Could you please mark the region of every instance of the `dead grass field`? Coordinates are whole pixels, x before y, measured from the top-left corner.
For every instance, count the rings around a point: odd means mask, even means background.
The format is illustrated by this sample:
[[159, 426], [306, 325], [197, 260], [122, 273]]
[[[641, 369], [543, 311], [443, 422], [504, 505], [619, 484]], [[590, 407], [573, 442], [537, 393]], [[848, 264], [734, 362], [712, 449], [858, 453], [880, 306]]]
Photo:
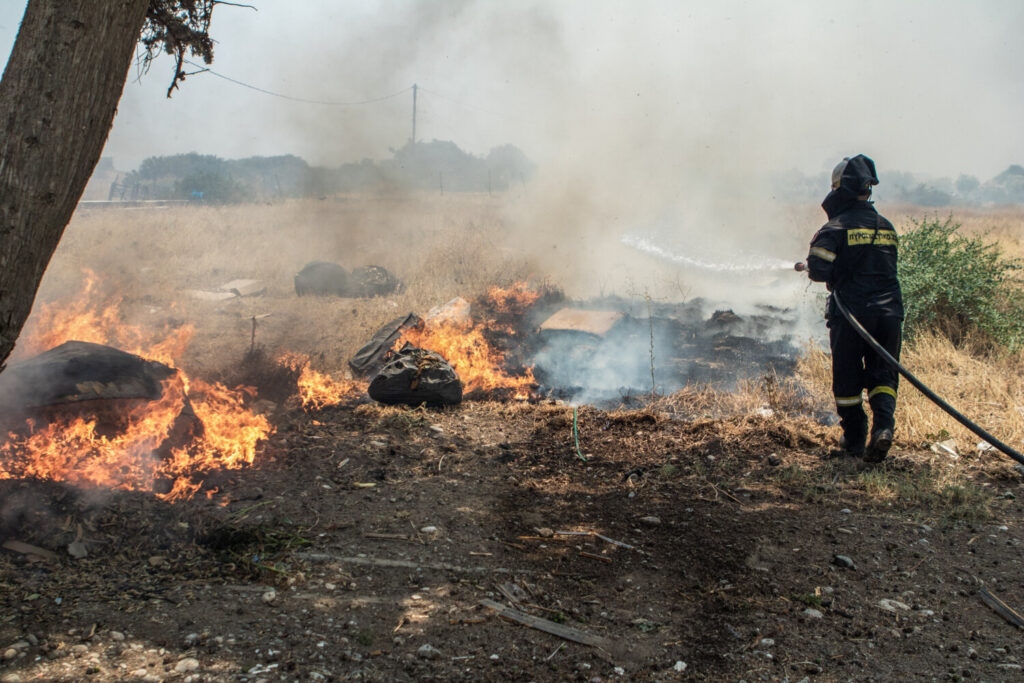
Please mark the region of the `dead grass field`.
[[[86, 268], [99, 273], [109, 296], [122, 299], [122, 313], [130, 323], [158, 327], [167, 320], [194, 322], [197, 332], [182, 363], [191, 370], [216, 369], [237, 360], [249, 348], [252, 316], [272, 313], [258, 323], [257, 342], [272, 350], [290, 350], [312, 355], [321, 370], [342, 373], [347, 360], [383, 322], [410, 311], [423, 312], [458, 295], [469, 297], [483, 293], [489, 285], [506, 284], [534, 276], [527, 259], [500, 244], [504, 226], [498, 202], [474, 195], [440, 197], [359, 197], [262, 205], [174, 207], [159, 209], [87, 209], [77, 212], [45, 276], [36, 305], [76, 295]], [[407, 284], [404, 293], [378, 299], [300, 298], [294, 295], [293, 277], [305, 264], [316, 260], [337, 262], [348, 268], [371, 264], [384, 266]], [[222, 303], [195, 300], [187, 290], [212, 289], [237, 278], [258, 278], [267, 284], [267, 296]]]

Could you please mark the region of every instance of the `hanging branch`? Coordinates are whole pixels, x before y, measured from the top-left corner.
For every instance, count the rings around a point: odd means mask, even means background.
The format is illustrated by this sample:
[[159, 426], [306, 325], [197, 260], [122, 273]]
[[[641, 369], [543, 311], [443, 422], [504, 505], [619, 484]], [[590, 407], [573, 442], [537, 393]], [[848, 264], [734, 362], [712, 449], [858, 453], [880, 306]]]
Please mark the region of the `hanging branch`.
[[189, 74], [183, 68], [187, 55], [202, 60], [204, 64], [211, 65], [213, 58], [213, 42], [208, 33], [214, 7], [219, 4], [257, 9], [251, 5], [213, 0], [150, 0], [145, 22], [139, 41], [140, 48], [138, 59], [141, 71], [145, 74], [158, 55], [165, 53], [174, 58], [174, 71], [171, 83], [167, 91], [167, 98]]

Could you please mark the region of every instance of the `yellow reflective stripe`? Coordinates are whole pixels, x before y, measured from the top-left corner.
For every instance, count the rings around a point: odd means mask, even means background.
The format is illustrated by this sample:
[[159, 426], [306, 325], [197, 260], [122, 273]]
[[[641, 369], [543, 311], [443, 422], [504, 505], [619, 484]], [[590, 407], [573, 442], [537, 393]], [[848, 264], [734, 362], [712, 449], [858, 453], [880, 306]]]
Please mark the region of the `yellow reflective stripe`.
[[883, 385], [875, 387], [871, 389], [868, 395], [869, 399], [876, 395], [880, 393], [888, 394], [895, 398], [896, 398], [897, 394], [896, 390], [891, 387]]
[[810, 250], [810, 255], [816, 256], [824, 260], [829, 262], [833, 262], [836, 258], [836, 254], [823, 248], [819, 247], [812, 247]]
[[847, 397], [842, 397], [836, 396], [835, 401], [836, 405], [842, 407], [848, 407], [858, 405], [862, 403], [862, 397], [859, 395], [855, 396]]
[[872, 244], [884, 246], [896, 246], [898, 243], [898, 237], [894, 230], [887, 229], [879, 230], [876, 238], [874, 229], [868, 228], [847, 229], [847, 244], [851, 246], [868, 245]]

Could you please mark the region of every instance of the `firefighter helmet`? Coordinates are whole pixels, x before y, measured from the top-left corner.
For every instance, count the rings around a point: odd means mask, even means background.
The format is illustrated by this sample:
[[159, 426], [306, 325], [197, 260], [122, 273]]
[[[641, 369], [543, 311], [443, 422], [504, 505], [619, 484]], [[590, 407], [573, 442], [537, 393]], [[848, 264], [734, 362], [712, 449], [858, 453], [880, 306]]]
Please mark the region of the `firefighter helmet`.
[[832, 189], [835, 190], [844, 187], [859, 195], [871, 192], [871, 186], [879, 184], [873, 160], [864, 155], [858, 155], [854, 157], [845, 157], [832, 171]]

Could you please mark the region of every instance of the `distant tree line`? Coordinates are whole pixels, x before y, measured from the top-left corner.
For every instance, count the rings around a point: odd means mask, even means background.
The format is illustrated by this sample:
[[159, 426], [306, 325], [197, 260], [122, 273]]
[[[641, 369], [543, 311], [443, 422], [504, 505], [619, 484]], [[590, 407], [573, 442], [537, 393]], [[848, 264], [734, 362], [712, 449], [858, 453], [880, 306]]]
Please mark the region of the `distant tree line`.
[[[954, 180], [949, 178], [936, 178], [924, 179], [907, 172], [893, 171], [880, 176], [882, 183], [875, 192], [878, 198], [891, 203], [904, 203], [930, 207], [1024, 204], [1024, 166], [1012, 165], [992, 179], [982, 182], [974, 176], [962, 174]], [[821, 178], [809, 176], [794, 171], [774, 179], [776, 193], [783, 198], [804, 201], [823, 197], [827, 190]]]
[[366, 159], [334, 168], [317, 167], [294, 155], [229, 159], [194, 153], [146, 158], [136, 170], [117, 179], [111, 188], [110, 199], [181, 199], [220, 203], [249, 201], [288, 197], [320, 197], [339, 192], [426, 190], [453, 192], [501, 192], [529, 178], [536, 166], [514, 145], [495, 147], [485, 158], [467, 154], [453, 142], [435, 140], [428, 143], [409, 143], [392, 153], [392, 158], [380, 161]]

